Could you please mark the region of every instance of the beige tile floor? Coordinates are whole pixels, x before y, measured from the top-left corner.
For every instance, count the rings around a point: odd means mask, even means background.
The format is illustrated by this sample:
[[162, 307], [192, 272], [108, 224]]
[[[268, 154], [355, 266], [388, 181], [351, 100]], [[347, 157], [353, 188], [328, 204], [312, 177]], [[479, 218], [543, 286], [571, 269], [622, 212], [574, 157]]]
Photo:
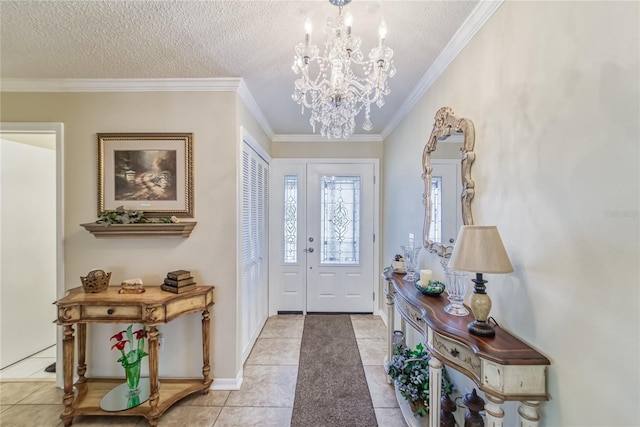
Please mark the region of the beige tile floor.
[[[242, 388], [237, 391], [210, 391], [207, 396], [199, 394], [190, 396], [180, 401], [165, 413], [159, 421], [160, 427], [242, 427], [259, 426], [286, 427], [290, 425], [294, 400], [300, 347], [304, 321], [304, 317], [300, 315], [270, 316], [245, 364]], [[386, 346], [386, 328], [379, 317], [368, 315], [353, 315], [351, 317], [379, 427], [406, 427], [397, 404], [393, 388], [386, 383], [383, 363]], [[34, 427], [63, 426], [58, 416], [62, 410], [62, 391], [56, 388], [52, 381], [30, 381], [26, 382], [4, 379], [0, 384], [0, 425], [4, 427]], [[145, 419], [138, 417], [118, 417], [80, 416], [73, 419], [73, 426], [142, 426], [149, 425]]]
[[55, 373], [46, 372], [44, 369], [56, 361], [56, 347], [54, 345], [25, 359], [0, 370], [0, 380], [12, 379], [47, 380], [55, 380]]

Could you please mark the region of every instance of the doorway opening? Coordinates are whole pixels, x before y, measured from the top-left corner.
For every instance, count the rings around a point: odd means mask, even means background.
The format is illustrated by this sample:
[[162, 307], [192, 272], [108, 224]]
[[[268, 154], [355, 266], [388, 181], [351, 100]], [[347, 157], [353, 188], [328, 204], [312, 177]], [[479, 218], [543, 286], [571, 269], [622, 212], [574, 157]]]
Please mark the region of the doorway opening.
[[[22, 369], [13, 373], [24, 378], [37, 376], [40, 371], [51, 370], [51, 361], [55, 360], [58, 368], [61, 360], [61, 333], [52, 322], [56, 317], [55, 307], [51, 304], [64, 294], [63, 242], [63, 123], [14, 123], [2, 122], [0, 126], [0, 192], [1, 196], [0, 213], [0, 283], [2, 311], [1, 352], [1, 364], [6, 377], [9, 368], [23, 364]], [[61, 386], [61, 369], [56, 369], [56, 385]]]

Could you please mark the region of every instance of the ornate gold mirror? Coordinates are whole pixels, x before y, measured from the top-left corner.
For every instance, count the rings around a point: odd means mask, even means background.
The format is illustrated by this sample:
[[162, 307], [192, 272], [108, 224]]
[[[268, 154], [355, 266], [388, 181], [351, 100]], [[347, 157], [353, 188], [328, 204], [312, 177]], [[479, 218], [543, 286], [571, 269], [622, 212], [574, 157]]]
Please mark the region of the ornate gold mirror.
[[462, 225], [473, 225], [473, 220], [471, 208], [471, 202], [475, 194], [474, 183], [471, 177], [471, 166], [475, 158], [473, 150], [475, 141], [475, 130], [472, 120], [456, 117], [450, 107], [443, 107], [438, 110], [435, 116], [435, 122], [429, 138], [424, 148], [422, 161], [423, 171], [422, 177], [425, 187], [423, 195], [423, 203], [425, 207], [425, 218], [423, 228], [423, 245], [425, 249], [442, 257], [449, 257], [453, 251], [454, 238], [450, 237], [445, 241], [437, 235], [433, 233], [432, 226], [435, 217], [440, 218], [454, 218], [459, 213], [443, 211], [441, 205], [433, 199], [439, 197], [439, 191], [446, 192], [454, 191], [454, 188], [445, 188], [434, 179], [433, 175], [432, 156], [437, 147], [439, 141], [443, 141], [458, 136], [462, 137], [459, 150], [461, 154], [460, 169], [461, 184], [460, 203], [460, 209]]

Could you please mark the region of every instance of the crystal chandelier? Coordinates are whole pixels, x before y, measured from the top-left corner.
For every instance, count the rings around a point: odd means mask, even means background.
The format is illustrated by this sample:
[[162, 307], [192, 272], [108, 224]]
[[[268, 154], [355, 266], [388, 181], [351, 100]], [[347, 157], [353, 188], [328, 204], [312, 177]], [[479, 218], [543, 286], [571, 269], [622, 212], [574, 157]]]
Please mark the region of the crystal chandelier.
[[[353, 18], [350, 12], [342, 13], [342, 7], [352, 0], [328, 0], [332, 4], [338, 7], [338, 13], [327, 20], [327, 38], [322, 56], [317, 45], [310, 44], [311, 34], [311, 22], [308, 18], [305, 24], [305, 39], [295, 47], [295, 58], [292, 68], [295, 73], [300, 76], [295, 82], [295, 88], [292, 97], [301, 107], [301, 111], [304, 115], [305, 107], [311, 110], [310, 123], [315, 133], [316, 124], [320, 125], [321, 135], [330, 138], [347, 138], [354, 133], [355, 126], [355, 117], [364, 109], [365, 118], [362, 128], [369, 132], [372, 128], [370, 113], [371, 104], [375, 103], [379, 108], [385, 104], [384, 97], [390, 93], [387, 80], [395, 75], [396, 70], [393, 63], [393, 50], [385, 45], [386, 26], [383, 20], [379, 28], [379, 42], [377, 47], [373, 48], [366, 59], [361, 50], [361, 39], [352, 35], [352, 26]], [[318, 73], [315, 77], [311, 77], [310, 66]], [[357, 68], [358, 74], [352, 68]]]

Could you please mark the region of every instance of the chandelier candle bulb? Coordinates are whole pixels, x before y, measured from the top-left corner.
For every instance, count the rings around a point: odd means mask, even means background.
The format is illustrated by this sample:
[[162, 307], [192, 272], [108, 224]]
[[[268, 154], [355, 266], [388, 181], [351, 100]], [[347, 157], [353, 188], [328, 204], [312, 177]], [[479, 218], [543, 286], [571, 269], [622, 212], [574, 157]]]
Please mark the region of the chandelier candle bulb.
[[350, 11], [347, 11], [345, 15], [345, 22], [347, 34], [347, 36], [351, 36], [351, 32], [353, 20], [353, 16]]
[[382, 20], [379, 27], [379, 46], [382, 47], [384, 43], [386, 36], [387, 32], [387, 28], [384, 20]]
[[305, 45], [308, 46], [310, 42], [310, 38], [312, 30], [312, 23], [310, 19], [308, 17], [305, 22], [305, 27], [304, 25], [305, 31]]

